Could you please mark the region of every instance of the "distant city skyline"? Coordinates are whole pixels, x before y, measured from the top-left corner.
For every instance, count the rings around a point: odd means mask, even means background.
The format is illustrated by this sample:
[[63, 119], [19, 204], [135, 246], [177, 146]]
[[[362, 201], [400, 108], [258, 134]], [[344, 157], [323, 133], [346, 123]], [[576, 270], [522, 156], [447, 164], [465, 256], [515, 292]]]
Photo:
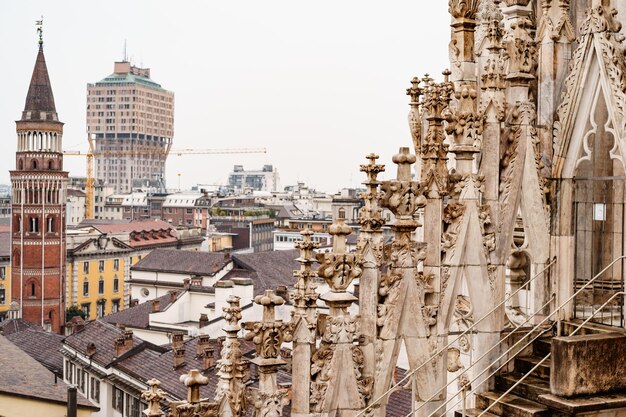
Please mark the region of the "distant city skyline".
[[[447, 2], [401, 1], [383, 5], [369, 1], [319, 2], [313, 7], [286, 1], [228, 3], [189, 1], [182, 8], [160, 1], [108, 2], [104, 8], [87, 2], [73, 0], [62, 2], [36, 1], [3, 3], [0, 19], [0, 35], [5, 40], [0, 47], [5, 63], [0, 70], [3, 98], [0, 102], [0, 129], [6, 145], [0, 156], [0, 183], [9, 183], [9, 170], [15, 168], [15, 123], [22, 111], [37, 48], [35, 21], [44, 15], [44, 47], [59, 117], [65, 124], [64, 149], [86, 151], [86, 85], [111, 71], [111, 62], [124, 59], [124, 44], [129, 58], [136, 65], [151, 68], [153, 77], [176, 94], [176, 105], [173, 148], [268, 148], [267, 155], [227, 155], [169, 156], [166, 171], [168, 188], [177, 188], [179, 180], [185, 190], [198, 183], [225, 183], [234, 164], [253, 170], [270, 163], [279, 171], [282, 187], [302, 181], [319, 190], [332, 193], [343, 187], [358, 186], [364, 180], [358, 170], [368, 152], [377, 152], [393, 176], [390, 159], [399, 147], [412, 144], [407, 126], [408, 100], [404, 93], [412, 77], [428, 72], [436, 78], [447, 65], [446, 49], [449, 38]], [[85, 158], [66, 157], [65, 166], [72, 176], [85, 176]]]

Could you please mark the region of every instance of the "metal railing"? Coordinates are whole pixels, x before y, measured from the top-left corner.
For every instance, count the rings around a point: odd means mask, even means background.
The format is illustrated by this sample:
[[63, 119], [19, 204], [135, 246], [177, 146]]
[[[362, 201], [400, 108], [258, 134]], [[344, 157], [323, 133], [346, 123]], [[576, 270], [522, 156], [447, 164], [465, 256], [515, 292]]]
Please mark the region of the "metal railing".
[[[491, 410], [496, 404], [498, 404], [520, 384], [547, 360], [551, 357], [551, 351], [542, 359], [529, 371], [525, 374], [485, 409], [476, 417], [481, 417]], [[610, 303], [617, 297], [626, 294], [626, 291], [619, 291], [611, 296], [605, 303], [601, 305], [599, 309], [594, 310], [593, 314], [580, 324], [575, 330], [571, 332], [568, 336], [573, 336], [589, 322], [599, 312], [600, 312]]]
[[[431, 356], [420, 365], [406, 374], [401, 380], [394, 384], [382, 394], [375, 399], [366, 407], [353, 417], [361, 417], [385, 398], [399, 387], [405, 384], [413, 375], [439, 356], [456, 343], [463, 337], [468, 334], [473, 333], [473, 329], [480, 323], [499, 309], [526, 287], [536, 280], [540, 276], [555, 264], [557, 257], [552, 257], [554, 258], [532, 277], [482, 317], [457, 336], [454, 340], [450, 342]], [[525, 321], [516, 327], [507, 337], [511, 335], [529, 321], [533, 317], [528, 317]], [[554, 300], [554, 296], [536, 312], [533, 316], [547, 307]], [[428, 402], [424, 402], [420, 407], [412, 411], [407, 417], [413, 414], [424, 406]], [[500, 342], [492, 347], [489, 352], [502, 344]], [[441, 388], [442, 390], [448, 386], [452, 382]], [[474, 364], [484, 357], [484, 355], [478, 359]], [[458, 379], [459, 375], [454, 380]], [[429, 401], [435, 397], [432, 397]]]
[[[527, 334], [496, 359], [490, 363], [471, 381], [455, 393], [432, 412], [429, 417], [435, 416], [440, 410], [444, 409], [442, 416], [448, 412], [448, 405], [455, 400], [458, 396], [463, 396], [450, 407], [453, 408], [460, 404], [465, 398], [469, 394], [475, 393], [481, 386], [477, 387], [468, 392], [466, 386], [474, 382], [486, 372], [498, 364], [509, 353], [530, 335], [534, 332], [539, 331], [538, 335], [533, 338], [518, 351], [520, 353], [549, 330], [540, 328], [556, 314], [557, 316], [557, 331], [560, 333], [562, 310], [584, 290], [593, 283], [611, 267], [618, 261], [626, 258], [626, 254], [616, 258], [567, 299], [558, 306], [537, 324], [528, 331]], [[478, 359], [474, 364], [477, 363], [488, 354], [495, 349], [502, 346], [504, 341], [515, 332], [512, 332], [493, 346]], [[525, 320], [524, 324], [540, 313], [555, 300], [556, 296], [554, 293], [548, 302]], [[500, 365], [484, 379], [487, 380], [493, 376], [517, 356], [517, 354], [515, 354]], [[404, 417], [410, 417], [439, 395], [440, 391], [425, 401], [418, 407]], [[461, 376], [459, 375], [441, 389], [447, 388], [454, 381]], [[516, 382], [515, 387], [521, 383], [528, 374]], [[544, 360], [531, 369], [534, 370], [548, 358], [544, 358]], [[606, 304], [621, 293], [616, 293]], [[463, 371], [462, 375], [473, 366], [473, 363], [470, 367]], [[494, 400], [490, 408], [499, 402]], [[604, 307], [604, 304], [598, 311], [601, 311]], [[585, 323], [589, 321], [593, 316], [592, 315]], [[510, 298], [515, 294], [511, 294]], [[501, 401], [504, 396], [499, 399]], [[516, 328], [517, 330], [521, 325]]]

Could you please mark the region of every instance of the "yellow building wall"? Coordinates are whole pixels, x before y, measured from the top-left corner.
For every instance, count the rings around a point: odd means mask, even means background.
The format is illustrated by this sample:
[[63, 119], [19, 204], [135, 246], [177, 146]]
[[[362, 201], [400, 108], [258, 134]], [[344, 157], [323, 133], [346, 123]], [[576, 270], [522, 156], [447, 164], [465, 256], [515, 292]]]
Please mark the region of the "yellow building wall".
[[[67, 305], [78, 305], [81, 309], [84, 304], [89, 304], [89, 317], [86, 319], [97, 319], [98, 300], [105, 300], [104, 305], [104, 315], [111, 314], [113, 305], [112, 300], [115, 299], [119, 300], [119, 311], [124, 308], [125, 263], [127, 258], [120, 256], [112, 256], [107, 258], [79, 258], [74, 261], [77, 266], [77, 276], [68, 281], [68, 285], [76, 280], [77, 286], [77, 295], [76, 299], [72, 299], [72, 288], [68, 288], [68, 300]], [[84, 296], [83, 287], [86, 280], [89, 284], [88, 293]], [[99, 290], [99, 284], [101, 277], [104, 283], [104, 290], [101, 294]], [[71, 264], [67, 263], [67, 269], [68, 273], [75, 274]], [[114, 282], [116, 275], [118, 279], [118, 290], [114, 292]], [[84, 263], [89, 262], [89, 268], [87, 273], [84, 272]], [[104, 268], [101, 272], [99, 268], [100, 261], [104, 261]], [[119, 259], [119, 267], [114, 269], [115, 259]]]
[[4, 276], [0, 276], [0, 288], [3, 288], [5, 292], [4, 303], [0, 303], [0, 313], [5, 312], [9, 309], [11, 301], [11, 266], [9, 261], [4, 262], [0, 262], [0, 269], [4, 268], [5, 273]]
[[[47, 401], [32, 399], [4, 394], [0, 394], [0, 416], [15, 417], [32, 417], [36, 416], [55, 417], [65, 417], [67, 414], [67, 406], [62, 404], [55, 403]], [[79, 407], [77, 413], [77, 417], [89, 417], [96, 411]]]

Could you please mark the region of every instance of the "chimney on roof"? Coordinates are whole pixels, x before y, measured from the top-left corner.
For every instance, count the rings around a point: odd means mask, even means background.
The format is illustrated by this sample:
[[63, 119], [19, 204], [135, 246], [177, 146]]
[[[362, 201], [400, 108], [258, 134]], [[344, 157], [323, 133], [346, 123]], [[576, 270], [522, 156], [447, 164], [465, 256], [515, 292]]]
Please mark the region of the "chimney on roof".
[[74, 316], [66, 325], [66, 335], [71, 335], [76, 333], [80, 331], [84, 328], [85, 322], [80, 316]]
[[174, 302], [177, 298], [178, 293], [176, 292], [178, 291], [169, 291], [170, 297], [170, 302]]
[[196, 287], [202, 286], [202, 277], [200, 276], [193, 276], [190, 281], [192, 287], [193, 286], [198, 286]]
[[209, 320], [207, 314], [202, 313], [200, 316], [199, 321], [199, 328], [201, 328], [206, 326], [209, 324]]
[[224, 261], [227, 262], [231, 260], [231, 256], [229, 252], [224, 252]]
[[151, 312], [154, 313], [159, 312], [160, 310], [160, 301], [159, 299], [155, 299], [153, 300], [152, 301], [152, 307]]
[[176, 333], [172, 334], [172, 347], [175, 351], [176, 350], [182, 347], [183, 343], [183, 333]]
[[203, 353], [206, 347], [210, 346], [210, 336], [208, 335], [199, 335], [197, 341], [197, 347], [196, 352], [197, 356], [202, 356]]
[[185, 349], [179, 348], [181, 349], [174, 349], [174, 369], [178, 368], [179, 367], [185, 363]]
[[130, 307], [134, 307], [138, 305], [139, 304], [139, 300], [137, 299], [131, 299], [130, 306]]
[[275, 294], [280, 297], [284, 299], [286, 301], [290, 300], [289, 299], [287, 288], [286, 286], [278, 286], [276, 289]]
[[132, 349], [133, 345], [133, 335], [132, 331], [128, 331], [124, 330], [123, 333], [118, 336], [114, 341], [115, 345], [116, 357], [120, 356]]
[[191, 282], [189, 278], [185, 278], [183, 281], [183, 287], [185, 290], [189, 290], [190, 288]]
[[213, 356], [214, 350], [211, 346], [206, 346], [203, 351], [201, 355], [201, 356], [203, 360], [203, 369], [208, 369], [214, 366], [215, 365], [215, 361]]
[[96, 352], [96, 345], [92, 342], [90, 342], [87, 347], [87, 348], [86, 352], [89, 357], [93, 356]]

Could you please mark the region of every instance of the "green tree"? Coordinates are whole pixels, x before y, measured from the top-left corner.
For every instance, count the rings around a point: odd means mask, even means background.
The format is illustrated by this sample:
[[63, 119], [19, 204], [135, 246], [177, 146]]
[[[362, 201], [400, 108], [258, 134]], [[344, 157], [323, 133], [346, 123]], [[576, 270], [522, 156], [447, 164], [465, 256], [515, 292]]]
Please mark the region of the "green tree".
[[69, 307], [67, 307], [66, 312], [66, 322], [68, 322], [75, 316], [79, 316], [83, 319], [87, 318], [86, 317], [86, 314], [80, 309], [78, 305], [72, 305]]

